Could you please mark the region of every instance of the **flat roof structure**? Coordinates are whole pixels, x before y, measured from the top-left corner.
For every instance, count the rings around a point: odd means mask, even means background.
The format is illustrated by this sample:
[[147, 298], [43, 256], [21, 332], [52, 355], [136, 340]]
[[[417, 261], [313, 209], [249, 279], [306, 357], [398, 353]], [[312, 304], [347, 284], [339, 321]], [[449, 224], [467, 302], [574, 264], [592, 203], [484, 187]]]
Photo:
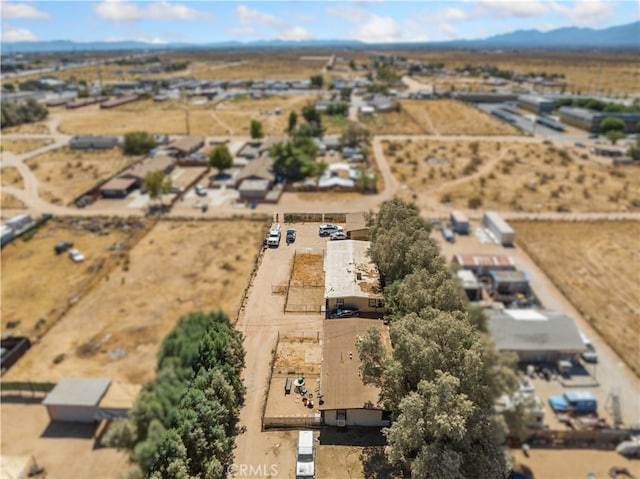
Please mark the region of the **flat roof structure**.
[[176, 150], [184, 154], [189, 154], [195, 151], [204, 145], [205, 138], [201, 136], [187, 136], [182, 138], [171, 143], [168, 147], [172, 149]]
[[464, 289], [478, 289], [482, 286], [472, 271], [466, 270], [458, 270], [456, 273], [457, 278], [461, 280]]
[[388, 327], [378, 320], [358, 318], [338, 319], [325, 322], [324, 331], [324, 340], [322, 353], [321, 388], [324, 404], [319, 407], [320, 410], [347, 409], [384, 409], [379, 402], [380, 389], [375, 386], [363, 384], [359, 371], [361, 361], [357, 351], [356, 344], [358, 338], [365, 335], [369, 328], [373, 327], [379, 329], [387, 349], [391, 349]]
[[46, 406], [85, 406], [94, 407], [98, 405], [105, 394], [111, 383], [111, 379], [107, 378], [64, 378], [58, 383], [41, 403]]
[[136, 179], [132, 178], [125, 178], [117, 177], [109, 180], [100, 187], [100, 190], [127, 190], [133, 186], [136, 182]]
[[363, 229], [368, 228], [367, 223], [364, 212], [359, 212], [355, 213], [346, 213], [346, 229], [347, 231]]
[[144, 180], [147, 173], [154, 171], [164, 171], [174, 166], [176, 161], [173, 157], [162, 155], [157, 155], [144, 158], [141, 162], [135, 164], [121, 174], [122, 177], [126, 177], [130, 175]]
[[382, 298], [379, 274], [376, 266], [372, 261], [368, 253], [370, 241], [341, 240], [343, 241], [329, 241], [327, 245], [324, 265], [325, 273], [325, 298], [346, 298], [350, 297], [371, 298]]
[[490, 270], [489, 274], [495, 282], [503, 283], [524, 282], [528, 282], [529, 280], [527, 275], [523, 271], [511, 270]]
[[525, 352], [530, 351], [559, 352], [569, 354], [576, 354], [586, 351], [585, 347], [573, 318], [562, 313], [556, 312], [531, 309], [512, 309], [496, 310], [490, 309], [486, 311], [489, 319], [487, 324], [490, 334], [498, 349], [502, 351], [508, 351]]
[[463, 267], [482, 267], [489, 268], [496, 267], [515, 269], [515, 264], [512, 258], [506, 255], [477, 254], [458, 254], [453, 257], [454, 261]]

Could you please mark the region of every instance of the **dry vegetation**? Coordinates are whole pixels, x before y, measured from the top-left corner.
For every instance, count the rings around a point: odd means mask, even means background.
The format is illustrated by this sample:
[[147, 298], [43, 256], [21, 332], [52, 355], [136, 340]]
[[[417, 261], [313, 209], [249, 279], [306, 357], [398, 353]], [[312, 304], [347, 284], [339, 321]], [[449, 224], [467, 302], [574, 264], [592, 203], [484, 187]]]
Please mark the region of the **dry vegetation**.
[[26, 139], [2, 139], [1, 143], [0, 143], [2, 151], [7, 151], [16, 154], [20, 154], [35, 150], [39, 148], [43, 147], [52, 143], [52, 140]]
[[17, 209], [25, 209], [26, 205], [20, 200], [14, 196], [3, 191], [2, 190], [0, 197], [0, 209], [4, 210]]
[[[43, 122], [38, 122], [36, 123], [27, 123], [20, 125], [12, 127], [4, 128], [2, 130], [2, 135], [13, 134], [50, 134], [49, 127]], [[7, 141], [6, 139], [2, 141], [3, 146]]]
[[26, 163], [38, 178], [40, 182], [40, 193], [42, 197], [54, 198], [55, 203], [68, 203], [84, 192], [88, 190], [102, 180], [106, 179], [132, 162], [137, 158], [125, 156], [118, 147], [111, 150], [95, 151], [69, 150], [68, 146], [59, 149], [53, 150], [29, 159]]
[[514, 127], [504, 123], [468, 104], [453, 100], [405, 100], [401, 102], [403, 110], [410, 114], [419, 125], [423, 126], [427, 132], [444, 135], [517, 135], [521, 133]]
[[636, 374], [640, 376], [640, 298], [638, 294], [638, 272], [640, 268], [640, 221], [614, 222], [565, 223], [552, 222], [512, 222], [517, 233], [518, 243], [545, 272], [554, 283]]
[[[8, 308], [18, 312], [22, 318], [47, 318], [51, 308], [64, 308], [69, 300], [75, 303], [59, 322], [9, 371], [6, 377], [15, 380], [55, 381], [68, 376], [109, 376], [115, 381], [138, 384], [148, 381], [154, 376], [157, 349], [162, 339], [174, 326], [179, 317], [191, 311], [222, 308], [229, 316], [234, 317], [264, 230], [263, 222], [245, 220], [223, 221], [161, 221], [130, 250], [113, 253], [108, 251], [109, 245], [119, 241], [120, 233], [114, 231], [107, 236], [80, 234], [77, 238], [65, 229], [47, 237], [47, 230], [38, 233], [28, 244], [18, 241], [14, 249], [3, 249], [3, 272], [3, 309]], [[87, 257], [86, 263], [74, 264], [65, 255], [58, 257], [53, 254], [53, 245], [61, 239], [74, 240]], [[70, 297], [79, 283], [94, 280], [93, 288]], [[117, 264], [103, 263], [103, 273], [96, 279], [95, 263], [106, 256]], [[34, 271], [42, 271], [38, 276], [47, 287], [33, 288]], [[23, 294], [10, 294], [9, 291], [31, 290], [32, 298], [25, 298]], [[28, 301], [30, 305], [30, 314], [20, 312]], [[64, 265], [60, 270], [50, 265], [51, 260]], [[234, 235], [227, 234], [232, 227]]]
[[20, 172], [17, 167], [11, 166], [6, 167], [2, 167], [0, 170], [0, 174], [1, 182], [3, 186], [10, 186], [15, 188], [24, 189], [24, 181], [22, 176]]
[[386, 113], [377, 113], [372, 116], [360, 116], [360, 122], [369, 130], [372, 135], [395, 134], [420, 134], [431, 133], [418, 124], [408, 115], [404, 111], [397, 112], [393, 111]]
[[542, 211], [627, 211], [640, 206], [640, 177], [636, 166], [624, 166], [612, 167], [592, 158], [582, 150], [561, 148], [532, 140], [524, 142], [456, 141], [384, 142], [385, 152], [393, 173], [408, 187], [402, 194], [425, 209], [431, 200], [457, 207], [479, 207], [491, 209], [537, 212]]

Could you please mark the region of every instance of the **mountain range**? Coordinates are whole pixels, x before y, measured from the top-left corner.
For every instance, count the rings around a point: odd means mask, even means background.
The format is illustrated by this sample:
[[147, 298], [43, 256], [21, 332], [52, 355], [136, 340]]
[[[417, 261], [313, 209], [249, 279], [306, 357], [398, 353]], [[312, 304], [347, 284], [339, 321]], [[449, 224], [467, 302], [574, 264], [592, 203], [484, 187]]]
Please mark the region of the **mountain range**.
[[519, 30], [482, 39], [448, 41], [420, 43], [366, 43], [355, 40], [311, 40], [301, 41], [263, 40], [248, 42], [231, 41], [227, 42], [201, 44], [179, 43], [159, 44], [134, 41], [106, 42], [75, 42], [66, 40], [21, 42], [3, 42], [1, 46], [2, 54], [47, 52], [56, 53], [111, 51], [189, 49], [276, 48], [372, 48], [420, 47], [429, 48], [472, 48], [535, 49], [625, 49], [640, 50], [640, 20], [632, 23], [601, 29], [571, 27], [561, 28], [544, 32], [537, 30]]

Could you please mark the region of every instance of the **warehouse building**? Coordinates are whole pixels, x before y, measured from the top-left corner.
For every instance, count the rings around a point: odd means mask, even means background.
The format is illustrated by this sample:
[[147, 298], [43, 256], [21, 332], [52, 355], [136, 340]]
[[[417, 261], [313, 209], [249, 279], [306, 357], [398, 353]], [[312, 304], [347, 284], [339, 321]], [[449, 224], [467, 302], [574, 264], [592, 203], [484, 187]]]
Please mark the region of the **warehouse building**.
[[543, 363], [553, 364], [560, 360], [571, 360], [578, 357], [586, 349], [573, 318], [562, 313], [532, 309], [507, 309], [501, 310], [489, 309], [485, 311], [488, 316], [488, 330], [499, 351], [517, 353], [520, 363]]
[[589, 131], [598, 132], [600, 123], [606, 118], [617, 118], [625, 121], [625, 131], [628, 133], [634, 133], [638, 132], [638, 124], [640, 121], [640, 113], [601, 112], [584, 108], [563, 106], [559, 110], [560, 120], [564, 123]]
[[491, 212], [485, 212], [483, 216], [483, 223], [495, 237], [496, 241], [505, 246], [512, 246], [514, 241], [515, 233], [513, 229], [502, 218], [497, 212], [489, 211]]
[[549, 114], [554, 110], [555, 106], [555, 101], [550, 99], [535, 95], [520, 95], [518, 98], [518, 106], [523, 109], [533, 112], [537, 114]]

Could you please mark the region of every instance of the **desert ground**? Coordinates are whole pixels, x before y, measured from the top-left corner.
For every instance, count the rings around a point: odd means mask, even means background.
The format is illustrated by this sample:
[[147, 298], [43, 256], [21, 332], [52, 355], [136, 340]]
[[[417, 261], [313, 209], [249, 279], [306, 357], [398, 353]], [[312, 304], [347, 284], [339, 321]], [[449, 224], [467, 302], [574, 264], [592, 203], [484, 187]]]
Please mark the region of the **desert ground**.
[[396, 178], [405, 186], [400, 193], [403, 198], [416, 202], [423, 210], [439, 202], [453, 208], [473, 208], [472, 198], [476, 208], [534, 212], [546, 211], [573, 212], [603, 212], [628, 211], [640, 204], [640, 177], [635, 166], [609, 166], [583, 149], [574, 147], [562, 148], [538, 140], [521, 141], [459, 140], [393, 141], [383, 143], [385, 155]]
[[[29, 242], [14, 241], [15, 249], [9, 258], [7, 248], [3, 249], [3, 310], [19, 310], [24, 296], [9, 294], [22, 288], [30, 291], [34, 318], [48, 317], [48, 311], [59, 306], [56, 302], [62, 297], [75, 303], [60, 321], [11, 368], [4, 378], [10, 380], [55, 382], [67, 376], [107, 376], [117, 381], [134, 384], [141, 384], [153, 378], [158, 347], [163, 337], [172, 329], [179, 317], [191, 311], [222, 308], [231, 318], [235, 317], [239, 302], [266, 227], [262, 221], [239, 220], [231, 221], [191, 221], [169, 220], [161, 221], [132, 248], [123, 250], [115, 264], [104, 264], [105, 270], [92, 287], [69, 299], [72, 289], [58, 296], [45, 295], [46, 302], [39, 304], [38, 289], [26, 286], [33, 278], [33, 268], [26, 268], [32, 254], [35, 260], [42, 256], [41, 263], [62, 260], [65, 269], [77, 266], [79, 280], [90, 275], [100, 254], [109, 255], [108, 246], [119, 240], [110, 235], [80, 238], [68, 234], [67, 239], [75, 240], [88, 258], [84, 264], [74, 264], [65, 256], [55, 257], [52, 248], [58, 237], [47, 236], [45, 231], [40, 232]], [[66, 283], [64, 271], [47, 267], [60, 278], [57, 282]], [[43, 284], [51, 283], [51, 274], [42, 275]], [[13, 273], [21, 268], [30, 274]]]
[[498, 120], [470, 105], [456, 100], [440, 99], [436, 100], [404, 100], [400, 102], [402, 109], [407, 112], [426, 133], [440, 135], [481, 135], [485, 136], [498, 135], [520, 135], [519, 131], [514, 127]]
[[640, 376], [640, 297], [638, 293], [638, 273], [640, 269], [640, 223], [636, 222], [537, 222], [512, 222], [517, 235], [517, 242], [541, 268], [590, 324], [620, 356], [636, 374]]
[[21, 210], [26, 208], [25, 204], [14, 196], [3, 191], [2, 190], [0, 198], [0, 209], [5, 210]]
[[114, 174], [140, 158], [138, 157], [125, 155], [119, 147], [108, 150], [70, 150], [67, 146], [58, 149], [52, 150], [27, 160], [26, 163], [38, 178], [40, 183], [40, 194], [48, 196], [51, 203], [56, 204], [67, 204], [97, 184], [109, 178]]
[[360, 116], [359, 120], [370, 132], [372, 135], [395, 134], [421, 134], [428, 133], [423, 126], [419, 124], [409, 115], [402, 111], [398, 112], [390, 112], [382, 114], [376, 114], [372, 116]]
[[47, 140], [29, 139], [21, 140], [3, 139], [0, 143], [1, 147], [1, 151], [9, 151], [15, 154], [19, 154], [28, 152], [42, 147], [47, 145], [51, 143], [51, 141]]
[[24, 181], [17, 167], [11, 166], [6, 167], [2, 167], [0, 170], [0, 174], [2, 185], [10, 186], [22, 189], [24, 186]]

